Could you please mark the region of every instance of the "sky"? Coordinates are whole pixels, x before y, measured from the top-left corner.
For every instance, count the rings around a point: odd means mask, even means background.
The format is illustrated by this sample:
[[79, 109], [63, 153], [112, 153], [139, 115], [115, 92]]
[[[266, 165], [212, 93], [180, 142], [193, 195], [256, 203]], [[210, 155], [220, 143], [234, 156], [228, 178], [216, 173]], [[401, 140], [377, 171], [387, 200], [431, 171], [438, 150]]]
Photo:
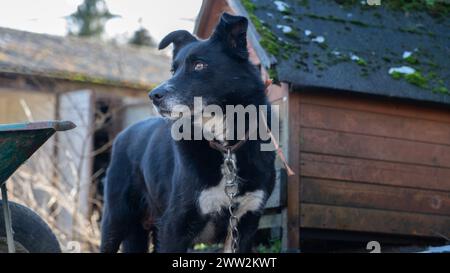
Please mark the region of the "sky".
[[[181, 29], [192, 31], [194, 27], [194, 22], [201, 5], [202, 0], [106, 0], [106, 3], [111, 13], [122, 16], [109, 21], [106, 26], [106, 38], [119, 38], [129, 37], [140, 25], [139, 20], [141, 17], [142, 25], [147, 28], [156, 41], [160, 41], [165, 35], [174, 30]], [[56, 35], [65, 35], [67, 32], [67, 25], [64, 17], [74, 12], [82, 0], [0, 0], [0, 26], [40, 33], [44, 33]]]

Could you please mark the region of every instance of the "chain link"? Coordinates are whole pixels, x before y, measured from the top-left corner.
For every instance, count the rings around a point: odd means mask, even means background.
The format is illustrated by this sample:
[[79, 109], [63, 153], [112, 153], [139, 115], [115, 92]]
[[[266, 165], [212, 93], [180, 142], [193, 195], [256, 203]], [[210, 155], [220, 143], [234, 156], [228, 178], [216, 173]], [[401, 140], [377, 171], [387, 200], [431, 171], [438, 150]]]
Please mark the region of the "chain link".
[[236, 166], [236, 162], [231, 153], [231, 149], [228, 149], [224, 157], [223, 169], [225, 182], [225, 188], [224, 190], [229, 199], [230, 203], [228, 209], [230, 214], [229, 223], [229, 227], [231, 238], [231, 249], [232, 253], [236, 253], [238, 250], [239, 236], [239, 232], [237, 227], [238, 223], [238, 218], [235, 214], [235, 210], [237, 206], [235, 198], [238, 192], [237, 170]]

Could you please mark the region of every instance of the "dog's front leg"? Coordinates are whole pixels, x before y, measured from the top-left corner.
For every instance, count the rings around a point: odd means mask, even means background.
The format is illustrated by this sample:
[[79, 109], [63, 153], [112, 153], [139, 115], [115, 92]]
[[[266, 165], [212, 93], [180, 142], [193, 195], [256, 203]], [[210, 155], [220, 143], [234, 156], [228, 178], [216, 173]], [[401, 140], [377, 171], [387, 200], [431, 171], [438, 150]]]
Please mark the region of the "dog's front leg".
[[258, 225], [261, 214], [260, 212], [248, 212], [240, 218], [238, 225], [239, 236], [238, 253], [249, 253], [251, 252], [254, 240], [254, 236], [258, 228]]
[[158, 243], [159, 247], [157, 251], [164, 253], [175, 253], [186, 252], [191, 245], [195, 237], [206, 223], [199, 215], [195, 206], [189, 206], [188, 208], [184, 207], [169, 209], [161, 219], [158, 237]]

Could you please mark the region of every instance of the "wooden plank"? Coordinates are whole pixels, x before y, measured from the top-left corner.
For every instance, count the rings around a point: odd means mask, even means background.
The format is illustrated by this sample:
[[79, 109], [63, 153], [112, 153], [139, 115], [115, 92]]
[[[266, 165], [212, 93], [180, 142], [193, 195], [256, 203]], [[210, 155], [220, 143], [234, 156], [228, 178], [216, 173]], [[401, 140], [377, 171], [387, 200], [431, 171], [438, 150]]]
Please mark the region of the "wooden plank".
[[301, 155], [301, 175], [311, 177], [371, 183], [375, 184], [397, 186], [425, 189], [446, 191], [450, 191], [450, 169], [423, 166], [417, 165], [361, 159], [342, 157], [330, 155], [312, 154], [304, 152]]
[[204, 1], [201, 8], [199, 20], [202, 20], [197, 24], [197, 28], [195, 31], [197, 36], [202, 39], [207, 39], [212, 33], [220, 18], [220, 16], [224, 11], [231, 12], [226, 0], [216, 0], [214, 1]]
[[276, 213], [278, 214], [266, 214], [260, 217], [259, 224], [258, 228], [261, 229], [271, 228], [280, 227], [282, 226], [282, 214], [280, 213]]
[[302, 178], [302, 202], [338, 206], [380, 209], [420, 213], [426, 213], [450, 216], [450, 192], [443, 192], [420, 190], [397, 187], [375, 185], [369, 184], [350, 182], [309, 178]]
[[439, 237], [443, 235], [447, 237], [450, 236], [450, 217], [401, 212], [387, 211], [378, 210], [319, 205], [313, 204], [302, 204], [301, 209], [301, 227], [307, 228], [335, 229], [340, 230], [383, 233], [413, 235]]
[[[57, 224], [60, 230], [74, 237], [74, 235], [72, 231], [77, 221], [73, 211], [87, 217], [90, 205], [89, 196], [92, 180], [93, 157], [91, 155], [93, 147], [94, 121], [94, 114], [95, 110], [94, 105], [94, 93], [90, 90], [77, 90], [60, 94], [59, 99], [59, 117], [62, 119], [71, 120], [78, 126], [68, 134], [59, 134], [57, 140], [57, 159], [59, 185], [57, 185], [62, 191], [75, 196], [73, 208], [62, 208], [57, 217]], [[69, 235], [69, 239], [77, 239], [70, 237]]]
[[389, 115], [356, 110], [345, 109], [327, 106], [307, 104], [302, 104], [300, 117], [302, 126], [314, 128], [329, 129], [340, 131], [388, 137], [418, 141], [450, 145], [450, 123], [439, 122], [420, 119]]
[[323, 92], [304, 92], [302, 95], [302, 103], [329, 106], [339, 108], [357, 110], [376, 113], [428, 120], [450, 123], [450, 109], [442, 107], [421, 105], [421, 106], [403, 101], [390, 100], [383, 98], [373, 98], [369, 99], [356, 96], [351, 96], [347, 94], [341, 94], [337, 96], [334, 94], [330, 94]]
[[[287, 220], [288, 240], [287, 245], [289, 250], [298, 250], [300, 247], [300, 236], [299, 232], [300, 222], [300, 177], [300, 137], [289, 137], [289, 147], [288, 160], [291, 167], [296, 174], [288, 177], [287, 194]], [[300, 94], [296, 93], [291, 93], [288, 103], [289, 115], [289, 136], [300, 136], [300, 123], [298, 117], [300, 114]]]
[[368, 159], [372, 159], [397, 162], [402, 162], [416, 164], [433, 166], [450, 167], [450, 146], [417, 142], [380, 137], [355, 134], [335, 131], [307, 128], [302, 128], [301, 141], [301, 151], [308, 152], [338, 155]]

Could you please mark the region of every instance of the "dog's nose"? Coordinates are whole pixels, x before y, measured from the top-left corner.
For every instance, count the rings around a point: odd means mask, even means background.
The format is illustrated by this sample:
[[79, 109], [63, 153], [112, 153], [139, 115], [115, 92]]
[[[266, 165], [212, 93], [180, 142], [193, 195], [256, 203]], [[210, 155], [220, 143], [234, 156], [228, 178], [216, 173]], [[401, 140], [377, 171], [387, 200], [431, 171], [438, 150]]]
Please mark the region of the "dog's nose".
[[162, 88], [160, 87], [158, 87], [149, 92], [149, 97], [152, 101], [157, 102], [162, 100], [166, 91]]
[[154, 91], [149, 94], [149, 95], [152, 100], [156, 100], [157, 101], [163, 98], [163, 96], [162, 92], [156, 92]]

